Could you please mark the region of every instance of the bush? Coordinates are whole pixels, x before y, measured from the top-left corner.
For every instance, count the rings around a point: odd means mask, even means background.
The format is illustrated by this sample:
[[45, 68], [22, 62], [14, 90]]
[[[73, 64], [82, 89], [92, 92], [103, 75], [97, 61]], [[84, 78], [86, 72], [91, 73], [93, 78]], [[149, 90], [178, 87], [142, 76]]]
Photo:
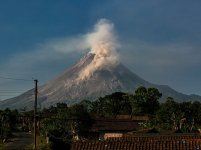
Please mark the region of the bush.
[[70, 150], [70, 143], [64, 141], [63, 139], [59, 138], [51, 137], [50, 140], [50, 148], [53, 150]]

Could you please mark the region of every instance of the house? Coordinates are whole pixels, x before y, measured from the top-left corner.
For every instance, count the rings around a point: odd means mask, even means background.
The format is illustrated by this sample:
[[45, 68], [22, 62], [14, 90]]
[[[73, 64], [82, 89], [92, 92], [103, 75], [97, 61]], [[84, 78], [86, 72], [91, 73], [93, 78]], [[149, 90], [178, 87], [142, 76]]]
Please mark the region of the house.
[[92, 119], [92, 125], [90, 130], [90, 134], [92, 134], [96, 136], [99, 140], [106, 140], [107, 138], [116, 137], [122, 137], [129, 132], [138, 130], [138, 129], [142, 128], [142, 124], [148, 121], [148, 117], [146, 116], [134, 116], [124, 115], [120, 115], [114, 118], [105, 118], [97, 117]]

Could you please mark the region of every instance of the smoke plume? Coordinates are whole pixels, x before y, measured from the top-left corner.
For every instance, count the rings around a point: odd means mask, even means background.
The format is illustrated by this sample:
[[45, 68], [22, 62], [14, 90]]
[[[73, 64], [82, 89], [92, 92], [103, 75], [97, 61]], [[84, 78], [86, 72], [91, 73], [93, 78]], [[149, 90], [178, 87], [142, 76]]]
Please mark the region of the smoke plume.
[[93, 61], [86, 67], [80, 72], [79, 79], [83, 79], [88, 78], [96, 71], [99, 70], [104, 67], [104, 68], [108, 68], [117, 64], [118, 64], [118, 55], [116, 51], [116, 50], [119, 46], [117, 40], [117, 38], [114, 32], [114, 26], [110, 21], [105, 19], [102, 19], [98, 21], [98, 22], [94, 27], [93, 31], [92, 32], [85, 35], [85, 39], [86, 45], [88, 45], [91, 51], [89, 52], [95, 54]]

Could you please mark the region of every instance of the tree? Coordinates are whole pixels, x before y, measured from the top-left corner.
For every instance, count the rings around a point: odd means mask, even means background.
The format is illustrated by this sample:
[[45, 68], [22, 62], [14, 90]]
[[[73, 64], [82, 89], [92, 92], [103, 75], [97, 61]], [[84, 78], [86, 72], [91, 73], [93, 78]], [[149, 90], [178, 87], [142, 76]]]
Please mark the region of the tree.
[[146, 96], [146, 104], [145, 102], [146, 109], [146, 113], [149, 114], [154, 115], [159, 108], [159, 98], [161, 98], [162, 94], [157, 90], [159, 89], [153, 88], [148, 88]]
[[106, 97], [100, 97], [97, 101], [93, 102], [92, 103], [92, 107], [91, 112], [94, 113], [98, 114], [102, 116], [116, 117], [117, 115], [122, 114], [130, 114], [131, 112], [131, 106], [129, 100], [127, 98], [125, 93], [121, 92], [116, 92], [109, 95], [104, 96]]
[[[86, 109], [83, 104], [77, 104], [69, 107], [68, 108], [66, 104], [63, 103], [57, 104], [57, 107], [51, 107], [48, 109], [44, 110], [45, 112], [43, 113], [49, 113], [52, 115], [42, 120], [41, 121], [41, 129], [44, 135], [45, 134], [46, 134], [52, 137], [59, 137], [63, 139], [63, 141], [70, 140], [73, 138], [76, 139], [78, 139], [85, 134], [85, 132], [90, 126], [90, 117]], [[54, 113], [51, 112], [53, 111]]]
[[185, 120], [184, 129], [187, 132], [192, 132], [194, 128], [195, 130], [196, 126], [196, 124], [197, 126], [199, 122], [200, 123], [201, 112], [200, 108], [201, 110], [201, 106], [200, 102], [195, 101], [195, 102], [190, 101], [188, 102], [184, 102], [180, 103], [180, 106], [182, 111], [184, 115]]
[[16, 130], [17, 125], [18, 121], [18, 111], [16, 110], [11, 111], [10, 109], [6, 108], [5, 110], [0, 112], [1, 126], [0, 124], [1, 130], [1, 137], [6, 138], [10, 137], [11, 136], [13, 131]]
[[93, 102], [92, 101], [91, 107], [92, 105], [91, 109], [91, 113], [98, 114], [100, 116], [104, 116], [105, 115], [105, 111], [104, 106], [105, 105], [104, 98], [100, 97], [99, 99]]
[[145, 114], [154, 115], [157, 110], [158, 110], [159, 106], [159, 98], [163, 95], [157, 90], [159, 89], [153, 88], [148, 88], [148, 89], [142, 86], [138, 87], [140, 88], [137, 88], [134, 94], [135, 95], [129, 95], [129, 99], [132, 107], [132, 114], [135, 115], [143, 115]]
[[156, 116], [158, 120], [161, 127], [165, 129], [181, 130], [181, 126], [183, 125], [184, 118], [184, 114], [179, 103], [175, 102], [173, 98], [169, 97], [168, 97], [165, 103], [161, 104], [160, 108], [157, 112], [157, 114]]
[[93, 107], [93, 102], [92, 102], [88, 100], [84, 100], [82, 101], [78, 104], [83, 105], [84, 109], [87, 110], [88, 113], [92, 111]]
[[141, 115], [145, 112], [143, 111], [144, 109], [144, 103], [143, 99], [142, 99], [135, 95], [131, 94], [127, 94], [125, 97], [129, 100], [131, 108], [131, 113], [130, 114], [135, 116], [136, 115]]
[[106, 96], [105, 97], [105, 102], [104, 109], [105, 107], [105, 112], [107, 112], [109, 116], [113, 116], [115, 117], [119, 114], [124, 113], [128, 113], [125, 111], [130, 111], [125, 109], [125, 108], [129, 108], [129, 104], [124, 97], [125, 93], [120, 92], [116, 92], [110, 95]]

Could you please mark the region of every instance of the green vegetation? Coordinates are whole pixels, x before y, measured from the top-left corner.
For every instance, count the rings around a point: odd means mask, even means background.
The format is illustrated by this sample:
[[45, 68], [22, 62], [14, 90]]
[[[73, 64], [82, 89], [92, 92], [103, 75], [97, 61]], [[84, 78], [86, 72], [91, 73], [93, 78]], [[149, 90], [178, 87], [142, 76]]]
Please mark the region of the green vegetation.
[[199, 128], [201, 124], [201, 103], [196, 101], [194, 102], [185, 102], [179, 103], [175, 102], [172, 98], [168, 98], [166, 102], [160, 105], [160, 107], [158, 111], [157, 112], [156, 116], [155, 116], [158, 122], [157, 124], [159, 128], [165, 129], [168, 130], [173, 130], [185, 132], [193, 132], [198, 131]]
[[[97, 100], [92, 102], [88, 100], [84, 100], [78, 104], [68, 106], [64, 103], [59, 103], [55, 106], [51, 106], [50, 108], [46, 108], [39, 112], [37, 120], [38, 128], [37, 127], [38, 139], [37, 144], [40, 149], [60, 149], [62, 148], [69, 149], [71, 141], [80, 139], [84, 140], [88, 138], [88, 133], [90, 128], [93, 123], [91, 116], [95, 116], [115, 118], [118, 115], [141, 116], [149, 116], [149, 121], [144, 124], [143, 128], [146, 129], [151, 128], [155, 131], [170, 131], [190, 133], [193, 132], [197, 132], [201, 124], [201, 103], [196, 101], [194, 102], [185, 102], [179, 103], [169, 96], [164, 103], [158, 103], [162, 95], [156, 88], [150, 88], [140, 87], [133, 93], [128, 93], [118, 92], [98, 98]], [[4, 139], [11, 138], [14, 131], [33, 131], [33, 111], [23, 111], [19, 112], [16, 110], [12, 110], [14, 111], [8, 109], [0, 111], [1, 146]]]
[[0, 131], [1, 135], [0, 133], [1, 142], [5, 142], [8, 138], [12, 136], [12, 131], [15, 131], [18, 123], [17, 117], [18, 115], [18, 111], [16, 110], [11, 111], [10, 109], [5, 109], [4, 111], [0, 111]]

